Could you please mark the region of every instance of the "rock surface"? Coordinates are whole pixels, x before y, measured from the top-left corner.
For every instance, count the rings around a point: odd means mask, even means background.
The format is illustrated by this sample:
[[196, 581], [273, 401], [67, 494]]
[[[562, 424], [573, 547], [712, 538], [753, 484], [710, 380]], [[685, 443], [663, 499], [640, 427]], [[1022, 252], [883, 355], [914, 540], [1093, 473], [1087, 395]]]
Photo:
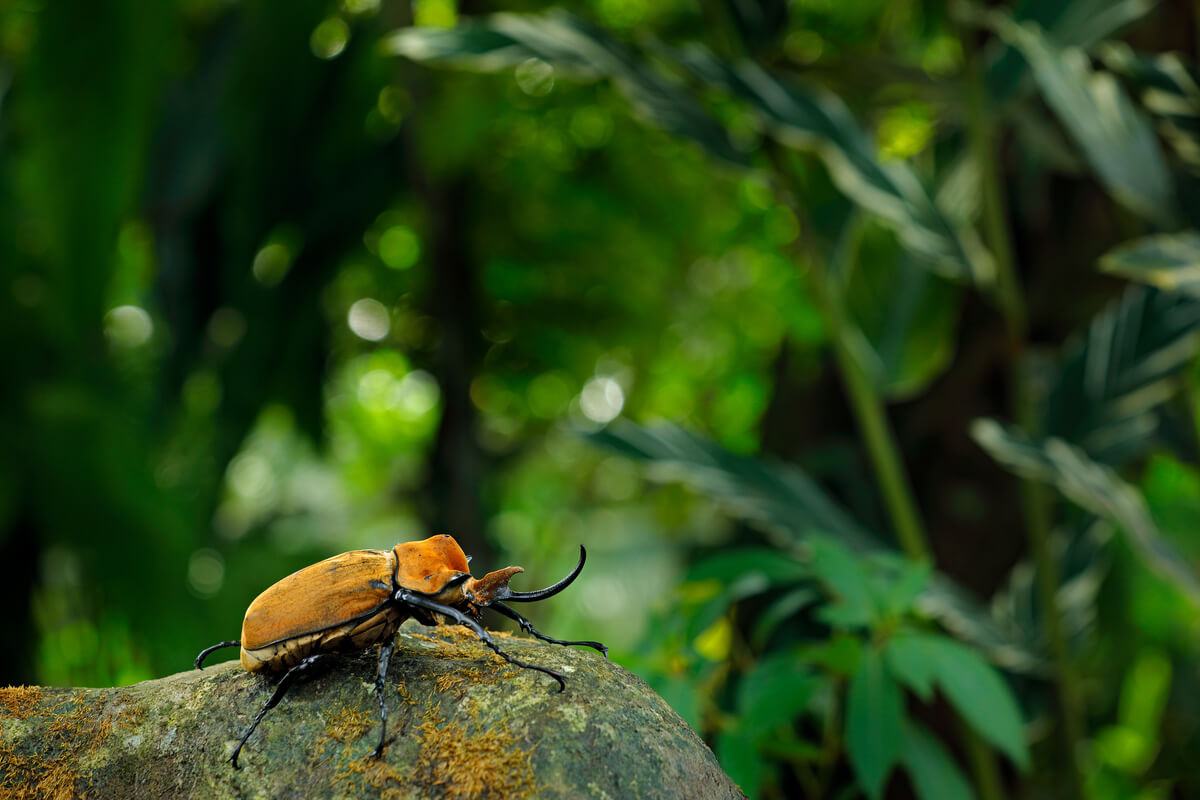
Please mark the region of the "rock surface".
[[414, 629], [404, 627], [393, 655], [386, 690], [389, 713], [388, 742], [382, 759], [365, 758], [379, 739], [378, 704], [373, 688], [377, 651], [336, 658], [330, 670], [294, 686], [279, 705], [269, 712], [240, 755], [243, 769], [234, 771], [227, 759], [249, 722], [269, 696], [275, 681], [245, 672], [233, 661], [120, 688], [96, 689], [0, 688], [0, 798], [140, 797], [327, 798], [356, 797], [453, 800], [480, 798], [726, 799], [743, 797], [698, 736], [641, 679], [590, 650], [565, 648], [497, 633], [497, 643], [514, 657], [564, 673], [569, 681], [565, 694], [549, 676], [507, 665], [462, 628]]

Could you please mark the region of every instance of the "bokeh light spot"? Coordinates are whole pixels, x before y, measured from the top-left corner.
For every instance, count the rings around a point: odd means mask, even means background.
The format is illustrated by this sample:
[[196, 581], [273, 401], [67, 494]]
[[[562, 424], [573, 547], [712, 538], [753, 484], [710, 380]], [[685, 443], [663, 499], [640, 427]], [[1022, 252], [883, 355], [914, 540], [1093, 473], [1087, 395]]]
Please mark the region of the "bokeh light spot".
[[219, 591], [223, 583], [225, 574], [225, 567], [223, 558], [219, 552], [210, 548], [201, 548], [192, 553], [189, 559], [187, 575], [188, 585], [194, 593], [201, 597], [211, 597]]
[[530, 381], [526, 391], [527, 404], [532, 414], [541, 419], [553, 419], [564, 413], [572, 394], [572, 386], [566, 374], [558, 370], [541, 374]]
[[398, 225], [388, 228], [380, 237], [378, 243], [379, 258], [390, 268], [400, 270], [410, 269], [416, 263], [420, 255], [420, 244], [419, 239], [413, 230], [404, 225]]
[[603, 108], [596, 106], [586, 106], [576, 110], [572, 115], [569, 125], [569, 133], [577, 145], [584, 148], [600, 148], [610, 140], [613, 129], [613, 123], [612, 116]]
[[351, 305], [347, 317], [348, 325], [353, 333], [363, 339], [370, 341], [379, 341], [385, 338], [390, 330], [390, 315], [387, 308], [377, 300], [370, 298], [362, 298]]
[[275, 476], [269, 463], [261, 456], [254, 453], [242, 453], [235, 457], [229, 465], [227, 475], [231, 490], [236, 494], [246, 499], [259, 499], [275, 490]]
[[140, 346], [148, 342], [153, 334], [154, 327], [150, 316], [146, 310], [134, 305], [122, 305], [112, 309], [104, 316], [104, 333], [109, 342], [115, 346], [128, 348]]
[[342, 53], [348, 42], [350, 34], [349, 26], [341, 17], [335, 16], [324, 20], [314, 29], [310, 39], [310, 46], [313, 53], [318, 57], [324, 59], [333, 59]]
[[238, 310], [228, 307], [223, 307], [216, 310], [210, 319], [207, 329], [208, 335], [213, 344], [226, 349], [233, 347], [240, 341], [246, 330], [246, 321], [244, 315]]
[[252, 273], [254, 277], [261, 285], [269, 287], [275, 286], [285, 277], [292, 263], [293, 255], [283, 243], [273, 242], [266, 245], [255, 255], [252, 265]]
[[423, 370], [413, 370], [396, 384], [391, 400], [391, 404], [401, 416], [411, 419], [419, 419], [432, 411], [437, 407], [440, 397], [440, 390], [433, 376]]
[[522, 92], [532, 96], [545, 96], [553, 89], [555, 80], [554, 73], [554, 67], [549, 63], [537, 58], [530, 58], [517, 66], [514, 73], [515, 80]]
[[413, 0], [413, 14], [414, 24], [418, 26], [435, 27], [453, 27], [457, 24], [458, 18], [455, 0]]
[[609, 422], [618, 416], [624, 406], [625, 398], [622, 388], [613, 378], [605, 376], [597, 376], [589, 380], [585, 385], [580, 395], [580, 409], [587, 418], [597, 423], [604, 424]]

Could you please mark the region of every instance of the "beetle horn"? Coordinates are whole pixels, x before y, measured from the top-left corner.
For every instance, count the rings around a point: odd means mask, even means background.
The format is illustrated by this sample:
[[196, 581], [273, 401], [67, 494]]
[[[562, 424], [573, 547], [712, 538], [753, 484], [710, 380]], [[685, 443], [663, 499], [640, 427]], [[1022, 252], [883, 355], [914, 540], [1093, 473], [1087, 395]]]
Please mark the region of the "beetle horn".
[[494, 600], [514, 602], [526, 602], [539, 601], [553, 596], [569, 586], [579, 575], [586, 561], [586, 549], [580, 544], [580, 559], [575, 568], [563, 579], [549, 587], [534, 592], [514, 592], [505, 585], [495, 596]]

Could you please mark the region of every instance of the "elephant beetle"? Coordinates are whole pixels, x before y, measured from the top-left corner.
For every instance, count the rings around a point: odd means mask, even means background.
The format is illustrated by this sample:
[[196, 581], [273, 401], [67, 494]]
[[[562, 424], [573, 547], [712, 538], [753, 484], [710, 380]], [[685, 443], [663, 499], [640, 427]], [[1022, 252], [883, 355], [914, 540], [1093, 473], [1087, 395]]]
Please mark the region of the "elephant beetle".
[[381, 725], [379, 741], [371, 756], [379, 758], [385, 742], [387, 719], [384, 685], [398, 627], [410, 617], [429, 627], [450, 621], [468, 627], [489, 648], [515, 666], [544, 673], [558, 681], [560, 692], [566, 689], [565, 676], [553, 670], [520, 661], [504, 652], [479, 622], [483, 608], [490, 608], [511, 619], [536, 638], [553, 644], [589, 646], [608, 656], [607, 648], [599, 642], [557, 640], [535, 630], [530, 622], [503, 602], [532, 602], [552, 597], [573, 583], [586, 562], [586, 550], [581, 544], [579, 563], [564, 579], [540, 591], [516, 592], [507, 583], [524, 568], [514, 565], [473, 579], [465, 553], [448, 533], [419, 541], [398, 544], [390, 550], [356, 550], [337, 555], [297, 571], [264, 590], [247, 608], [239, 640], [221, 642], [202, 651], [193, 662], [198, 670], [207, 656], [222, 647], [240, 647], [241, 667], [252, 673], [283, 673], [273, 693], [252, 720], [229, 760], [238, 769], [238, 755], [267, 712], [278, 704], [296, 680], [332, 654], [356, 651], [380, 644], [375, 688], [379, 701]]

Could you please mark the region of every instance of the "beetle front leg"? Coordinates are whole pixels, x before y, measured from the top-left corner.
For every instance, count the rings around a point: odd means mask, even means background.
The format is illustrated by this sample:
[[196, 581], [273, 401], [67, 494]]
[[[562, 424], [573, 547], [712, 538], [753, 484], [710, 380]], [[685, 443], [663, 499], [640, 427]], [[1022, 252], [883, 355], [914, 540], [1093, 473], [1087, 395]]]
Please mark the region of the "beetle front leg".
[[256, 715], [230, 757], [230, 761], [234, 769], [240, 769], [238, 762], [239, 753], [266, 713], [280, 702], [292, 684], [300, 675], [309, 670], [320, 660], [328, 656], [328, 654], [314, 654], [303, 659], [285, 673], [270, 698]]
[[494, 602], [487, 606], [518, 623], [522, 629], [540, 640], [564, 646], [572, 645], [587, 646], [600, 651], [607, 660], [608, 657], [608, 648], [601, 643], [593, 641], [578, 641], [560, 640], [549, 637], [537, 631], [527, 619], [514, 610], [499, 602]]
[[385, 741], [387, 725], [387, 708], [384, 693], [386, 676], [391, 656], [395, 646], [395, 638], [393, 637], [380, 645], [378, 668], [375, 687], [379, 702], [381, 723], [380, 739], [377, 746], [370, 756], [378, 759], [381, 755]]
[[507, 661], [522, 668], [538, 671], [553, 677], [560, 685], [560, 692], [565, 691], [566, 684], [565, 677], [554, 670], [526, 663], [512, 657], [499, 648], [486, 630], [476, 621], [456, 608], [438, 603], [420, 595], [401, 588], [394, 596], [398, 601], [443, 615], [471, 629], [483, 643]]

